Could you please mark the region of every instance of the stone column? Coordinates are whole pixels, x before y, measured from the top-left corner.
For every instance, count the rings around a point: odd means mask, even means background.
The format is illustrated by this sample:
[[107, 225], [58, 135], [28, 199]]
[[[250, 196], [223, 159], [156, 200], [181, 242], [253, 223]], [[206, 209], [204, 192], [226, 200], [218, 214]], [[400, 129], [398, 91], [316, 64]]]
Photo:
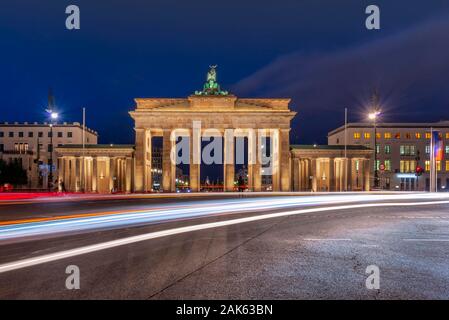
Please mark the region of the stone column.
[[146, 135], [145, 132], [146, 130], [142, 128], [135, 128], [136, 135], [135, 146], [135, 163], [134, 186], [134, 190], [137, 192], [141, 192], [145, 191], [145, 162], [146, 144], [145, 139]]
[[317, 160], [316, 158], [312, 158], [310, 161], [310, 173], [312, 177], [312, 182], [311, 180], [312, 186], [311, 184], [311, 189], [313, 192], [317, 192], [318, 185], [317, 184], [317, 174], [318, 176]]
[[118, 160], [114, 157], [110, 157], [109, 160], [109, 190], [112, 191], [113, 187], [114, 189], [116, 178], [117, 180], [116, 167], [116, 160]]
[[124, 168], [123, 170], [124, 160], [121, 158], [117, 160], [118, 169], [117, 174], [117, 180], [118, 190], [121, 192], [125, 191], [124, 184]]
[[271, 137], [272, 159], [272, 189], [276, 192], [281, 190], [280, 183], [280, 176], [281, 178], [280, 171], [280, 134], [279, 130], [276, 129], [272, 131], [270, 137]]
[[189, 172], [190, 188], [192, 192], [199, 192], [201, 187], [200, 182], [200, 176], [201, 154], [201, 134], [200, 129], [195, 130], [190, 130], [189, 143]]
[[62, 191], [60, 187], [60, 181], [63, 181], [64, 179], [64, 173], [65, 167], [64, 163], [65, 161], [64, 157], [60, 157], [59, 159], [58, 157], [58, 191]]
[[310, 159], [305, 159], [303, 160], [304, 166], [304, 177], [303, 190], [306, 191], [310, 191], [311, 188], [310, 183], [310, 177], [311, 173], [310, 164]]
[[329, 158], [328, 177], [328, 191], [335, 191], [335, 159], [333, 158]]
[[125, 191], [128, 193], [132, 192], [132, 178], [134, 169], [133, 158], [129, 157], [127, 157], [125, 163], [125, 169], [124, 169], [126, 174], [125, 181]]
[[176, 188], [175, 181], [175, 175], [176, 165], [171, 159], [171, 153], [174, 147], [174, 142], [171, 138], [171, 130], [164, 129], [163, 134], [163, 139], [162, 162], [162, 167], [163, 173], [162, 182], [163, 192], [174, 192]]
[[93, 157], [92, 164], [92, 191], [94, 192], [98, 192], [98, 173], [97, 175], [98, 169], [98, 162], [97, 157]]
[[292, 169], [293, 177], [293, 191], [300, 191], [300, 183], [302, 179], [301, 178], [301, 171], [300, 160], [297, 158], [293, 158], [293, 171]]
[[281, 191], [290, 191], [291, 186], [290, 175], [290, 152], [289, 133], [290, 129], [281, 129], [280, 132], [280, 165], [281, 187]]
[[234, 135], [233, 130], [225, 130], [224, 135], [224, 191], [230, 192], [234, 191], [235, 170], [234, 159]]
[[82, 169], [82, 165], [83, 157], [77, 157], [76, 160], [76, 191], [78, 192], [82, 190], [82, 186], [81, 184], [83, 180], [84, 180], [82, 176], [83, 172]]
[[261, 191], [261, 147], [260, 149], [261, 141], [261, 136], [256, 134], [256, 130], [250, 130], [248, 137], [248, 181], [249, 187], [252, 191], [259, 192]]
[[70, 161], [70, 187], [69, 185], [70, 191], [75, 192], [76, 190], [76, 159], [75, 157], [71, 157], [69, 161]]
[[334, 160], [335, 166], [335, 191], [341, 192], [341, 159], [336, 159]]
[[145, 149], [144, 164], [145, 162], [144, 171], [144, 191], [147, 192], [152, 191], [153, 186], [152, 177], [152, 170], [151, 172], [152, 166], [152, 138], [151, 131], [146, 129], [145, 134]]
[[363, 160], [364, 174], [364, 191], [370, 191], [370, 161], [369, 159], [365, 159]]
[[352, 158], [346, 158], [346, 183], [346, 191], [351, 191], [354, 181], [353, 177], [354, 178], [352, 162]]

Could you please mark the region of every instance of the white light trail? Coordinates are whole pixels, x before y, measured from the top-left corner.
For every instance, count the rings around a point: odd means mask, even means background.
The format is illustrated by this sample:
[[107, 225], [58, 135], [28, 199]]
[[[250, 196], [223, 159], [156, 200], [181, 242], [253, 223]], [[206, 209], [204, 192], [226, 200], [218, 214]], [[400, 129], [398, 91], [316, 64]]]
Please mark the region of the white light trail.
[[335, 195], [287, 197], [237, 199], [198, 201], [180, 205], [167, 204], [156, 207], [147, 206], [142, 209], [115, 214], [111, 214], [34, 222], [22, 223], [0, 226], [0, 240], [67, 232], [97, 229], [102, 228], [114, 228], [129, 225], [145, 224], [180, 219], [189, 219], [207, 216], [249, 212], [254, 213], [261, 211], [283, 209], [291, 207], [327, 205], [347, 203], [375, 201], [401, 200], [436, 199], [442, 200], [449, 199], [449, 195], [441, 194], [401, 194], [397, 195], [369, 194], [348, 195], [344, 194]]
[[423, 206], [430, 205], [449, 204], [449, 201], [437, 201], [417, 202], [403, 203], [399, 202], [391, 203], [375, 203], [335, 206], [295, 210], [249, 217], [217, 222], [207, 223], [177, 228], [154, 232], [124, 238], [62, 251], [31, 258], [21, 260], [0, 265], [0, 273], [2, 273], [27, 267], [33, 266], [58, 260], [117, 247], [125, 245], [163, 237], [203, 230], [257, 221], [283, 217], [299, 215], [307, 213], [313, 213], [329, 211], [379, 207], [410, 206]]

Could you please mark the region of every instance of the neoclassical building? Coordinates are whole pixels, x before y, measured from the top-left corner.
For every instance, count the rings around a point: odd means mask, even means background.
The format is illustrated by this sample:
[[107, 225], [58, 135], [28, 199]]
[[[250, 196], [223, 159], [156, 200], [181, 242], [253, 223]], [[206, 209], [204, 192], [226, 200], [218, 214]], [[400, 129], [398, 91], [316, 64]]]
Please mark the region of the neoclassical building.
[[[281, 98], [259, 99], [239, 98], [221, 89], [216, 78], [215, 66], [211, 66], [202, 90], [198, 91], [186, 98], [135, 98], [135, 109], [129, 112], [135, 123], [135, 145], [90, 145], [84, 149], [79, 146], [62, 146], [57, 149], [60, 166], [59, 178], [68, 191], [81, 191], [105, 193], [113, 191], [122, 192], [153, 192], [153, 142], [155, 138], [162, 139], [162, 184], [161, 189], [165, 192], [177, 192], [176, 170], [179, 138], [188, 142], [189, 189], [193, 192], [201, 191], [200, 171], [202, 162], [203, 138], [217, 137], [222, 141], [223, 191], [234, 191], [237, 178], [235, 170], [236, 152], [244, 150], [247, 161], [247, 188], [252, 191], [262, 191], [262, 176], [270, 172], [271, 191], [328, 191], [369, 190], [369, 161], [372, 151], [364, 147], [349, 147], [344, 155], [338, 148], [322, 148], [290, 145], [289, 136], [291, 119], [297, 114], [289, 108], [290, 99]], [[269, 166], [267, 169], [263, 149], [269, 145]], [[246, 148], [237, 149], [236, 142], [238, 138], [245, 140]]]
[[370, 169], [373, 150], [363, 146], [348, 145], [345, 152], [345, 146], [326, 145], [322, 146], [314, 145], [291, 145], [291, 157], [292, 191], [369, 191], [371, 182]]

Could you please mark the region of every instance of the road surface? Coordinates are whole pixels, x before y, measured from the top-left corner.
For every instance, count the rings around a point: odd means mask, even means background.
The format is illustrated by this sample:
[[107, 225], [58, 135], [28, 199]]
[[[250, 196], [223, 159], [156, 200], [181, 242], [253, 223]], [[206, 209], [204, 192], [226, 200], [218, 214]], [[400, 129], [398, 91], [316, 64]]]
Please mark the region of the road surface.
[[[212, 195], [184, 198], [127, 197], [100, 199], [59, 199], [55, 201], [42, 199], [25, 202], [0, 203], [0, 299], [7, 299], [237, 299], [449, 299], [449, 196], [444, 194], [375, 194], [339, 194], [242, 197]], [[80, 290], [66, 289], [66, 268], [72, 264], [80, 270]], [[378, 266], [380, 273], [380, 289], [366, 289], [367, 266]]]

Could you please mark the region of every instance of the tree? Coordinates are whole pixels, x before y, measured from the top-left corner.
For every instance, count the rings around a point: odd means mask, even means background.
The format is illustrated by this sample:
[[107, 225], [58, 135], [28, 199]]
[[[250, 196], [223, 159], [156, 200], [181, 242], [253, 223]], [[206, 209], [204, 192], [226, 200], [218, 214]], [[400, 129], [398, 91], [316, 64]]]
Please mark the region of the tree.
[[21, 164], [17, 158], [12, 161], [8, 163], [3, 160], [0, 160], [0, 184], [8, 183], [14, 185], [22, 185], [27, 184], [27, 172], [23, 169]]

